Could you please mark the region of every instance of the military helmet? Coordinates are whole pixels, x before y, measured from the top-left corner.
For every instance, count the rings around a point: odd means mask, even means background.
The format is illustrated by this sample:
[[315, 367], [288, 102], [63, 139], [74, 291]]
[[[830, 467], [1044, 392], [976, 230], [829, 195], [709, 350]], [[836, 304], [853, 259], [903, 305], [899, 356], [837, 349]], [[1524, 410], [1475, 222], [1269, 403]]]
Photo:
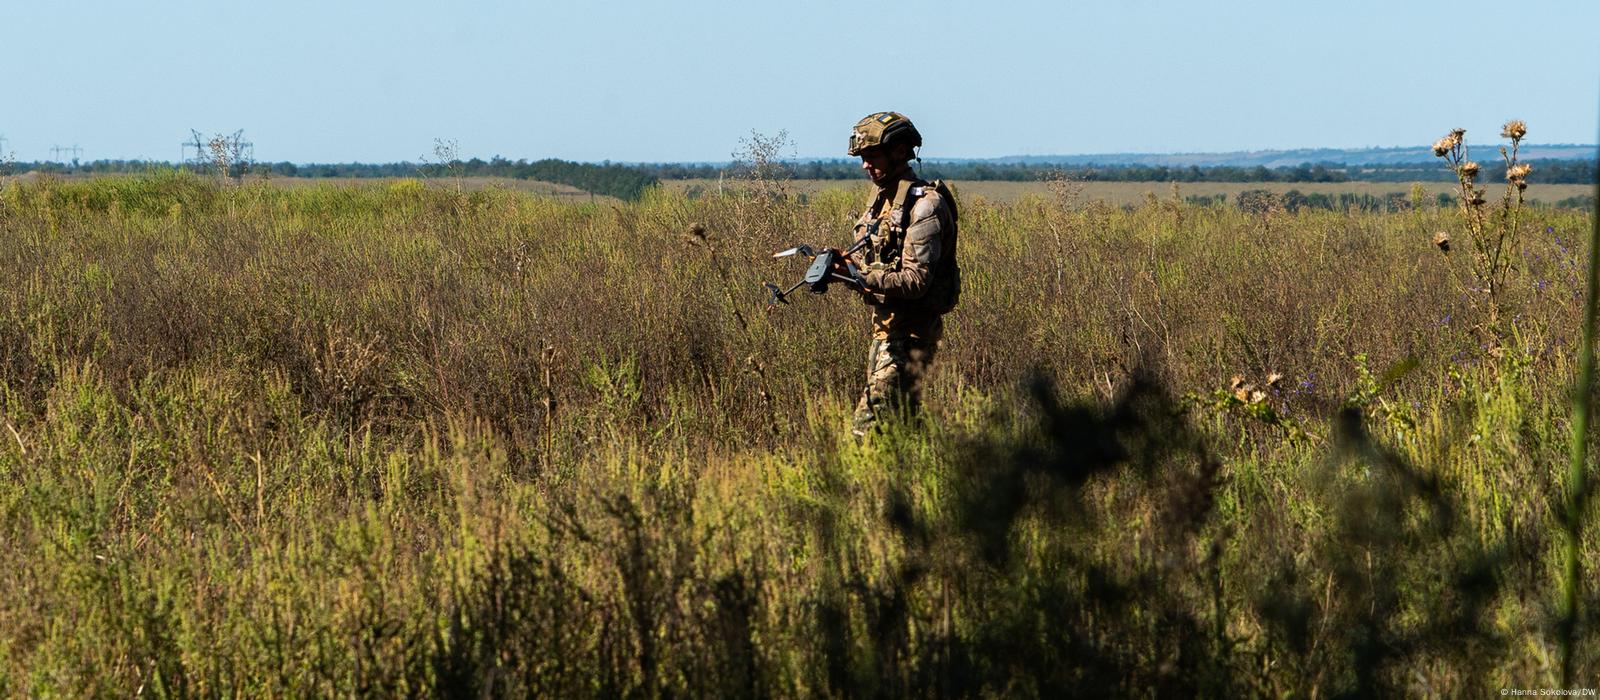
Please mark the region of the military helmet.
[[847, 153], [851, 156], [860, 156], [866, 149], [881, 145], [889, 145], [905, 143], [914, 148], [922, 146], [922, 137], [914, 125], [905, 115], [895, 112], [877, 112], [861, 119], [852, 130]]

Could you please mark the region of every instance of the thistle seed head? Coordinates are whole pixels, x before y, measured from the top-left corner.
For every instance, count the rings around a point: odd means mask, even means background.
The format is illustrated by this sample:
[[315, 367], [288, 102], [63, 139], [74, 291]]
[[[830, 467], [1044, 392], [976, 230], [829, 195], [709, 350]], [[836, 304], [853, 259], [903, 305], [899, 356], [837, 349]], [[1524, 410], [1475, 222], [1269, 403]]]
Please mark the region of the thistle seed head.
[[1257, 388], [1253, 383], [1249, 382], [1241, 375], [1234, 375], [1230, 381], [1229, 388], [1233, 397], [1239, 401], [1249, 403], [1251, 400], [1252, 393], [1257, 393]]
[[1523, 182], [1531, 171], [1531, 165], [1524, 163], [1518, 163], [1507, 168], [1506, 175], [1507, 180], [1512, 183]]
[[1479, 164], [1473, 161], [1467, 161], [1459, 166], [1458, 171], [1461, 177], [1469, 180], [1473, 179], [1479, 174], [1480, 168]]
[[1465, 130], [1460, 128], [1450, 131], [1447, 135], [1436, 141], [1433, 147], [1435, 154], [1442, 157], [1461, 145]]
[[686, 233], [685, 240], [688, 244], [696, 246], [708, 245], [706, 227], [700, 223], [693, 223]]
[[1525, 122], [1521, 120], [1514, 119], [1507, 122], [1503, 127], [1501, 134], [1502, 137], [1509, 138], [1513, 140], [1521, 140], [1526, 134], [1527, 130]]
[[1450, 249], [1451, 239], [1450, 235], [1446, 232], [1440, 231], [1433, 236], [1433, 243], [1443, 252], [1448, 253]]

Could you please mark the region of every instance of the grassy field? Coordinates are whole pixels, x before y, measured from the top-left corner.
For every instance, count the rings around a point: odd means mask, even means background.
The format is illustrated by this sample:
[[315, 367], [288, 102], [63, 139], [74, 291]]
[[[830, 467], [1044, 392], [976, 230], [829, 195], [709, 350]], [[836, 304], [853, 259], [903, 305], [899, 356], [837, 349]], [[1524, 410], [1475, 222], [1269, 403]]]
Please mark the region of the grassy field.
[[[1557, 687], [1561, 677], [1561, 500], [1590, 213], [1528, 211], [1494, 320], [1470, 273], [1459, 211], [1426, 208], [1400, 213], [1243, 211], [1160, 200], [1126, 208], [1091, 199], [963, 195], [961, 253], [965, 288], [926, 394], [926, 419], [855, 443], [845, 426], [865, 368], [867, 312], [849, 293], [809, 296], [769, 313], [760, 283], [798, 277], [801, 265], [769, 255], [796, 242], [843, 244], [861, 188], [815, 191], [805, 201], [656, 191], [637, 204], [574, 202], [501, 188], [454, 190], [404, 180], [373, 186], [224, 186], [186, 175], [6, 183], [0, 197], [0, 517], [0, 694], [24, 696], [780, 696], [1480, 696], [1504, 688]], [[1575, 627], [1575, 679], [1600, 678], [1600, 638], [1591, 611]], [[1581, 580], [1600, 575], [1600, 520], [1590, 507], [1582, 524]], [[1456, 232], [1452, 254], [1430, 244], [1437, 231]], [[1600, 603], [1592, 584], [1580, 596], [1585, 611]]]
[[[1210, 197], [1223, 195], [1231, 202], [1244, 190], [1264, 190], [1281, 195], [1293, 189], [1305, 194], [1388, 196], [1392, 194], [1409, 195], [1411, 187], [1406, 183], [1362, 182], [1330, 183], [1239, 183], [1201, 182], [1176, 184], [1179, 197]], [[571, 202], [621, 203], [614, 197], [592, 194], [565, 184], [500, 177], [460, 177], [439, 176], [419, 181], [431, 188], [474, 192], [495, 189], [535, 194]], [[1150, 197], [1169, 199], [1174, 195], [1174, 182], [1084, 182], [1075, 184], [1083, 201], [1101, 201], [1118, 206], [1142, 204]], [[965, 181], [956, 183], [963, 197], [1012, 204], [1028, 196], [1048, 198], [1055, 196], [1047, 182]], [[401, 179], [391, 178], [330, 178], [276, 177], [257, 181], [284, 188], [322, 188], [333, 186], [358, 189], [387, 187]], [[783, 186], [793, 194], [813, 195], [830, 190], [846, 191], [852, 196], [863, 196], [868, 186], [864, 180], [789, 180]], [[1592, 187], [1586, 185], [1532, 184], [1524, 194], [1532, 202], [1552, 203], [1573, 197], [1592, 196]], [[718, 180], [688, 179], [662, 181], [663, 188], [674, 193], [717, 192]], [[92, 179], [138, 177], [121, 174], [102, 174], [91, 176], [53, 176], [62, 182], [78, 182]], [[1442, 193], [1456, 194], [1449, 183], [1423, 183], [1426, 198]], [[739, 180], [727, 180], [722, 183], [724, 190], [742, 186]], [[38, 176], [22, 176], [19, 182], [34, 183]]]
[[[578, 202], [619, 202], [615, 198], [603, 195], [596, 195], [569, 185], [534, 180], [499, 177], [451, 177], [447, 175], [422, 179], [382, 178], [249, 177], [246, 181], [251, 185], [265, 185], [292, 189], [337, 187], [346, 189], [385, 188], [400, 182], [419, 182], [428, 188], [471, 192], [490, 190], [506, 190], [538, 195], [563, 201]], [[42, 173], [29, 173], [18, 176], [0, 177], [0, 188], [13, 178], [20, 185], [33, 185], [44, 179], [65, 183], [79, 183], [102, 179], [146, 178], [150, 175], [109, 173], [58, 175], [46, 175]]]
[[[457, 189], [470, 192], [497, 189], [533, 194], [570, 202], [585, 202], [594, 201], [615, 202], [614, 198], [590, 193], [569, 185], [533, 180], [499, 177], [459, 177], [440, 176], [419, 181], [427, 186], [438, 189]], [[325, 178], [278, 177], [264, 181], [277, 186], [295, 188], [325, 188], [331, 186], [350, 188], [383, 188], [405, 180], [400, 178]]]
[[[1241, 183], [1197, 182], [1193, 183], [1177, 183], [1180, 197], [1225, 195], [1231, 203], [1243, 190], [1260, 189], [1280, 194], [1293, 190], [1306, 194], [1322, 193], [1336, 196], [1342, 194], [1383, 196], [1393, 193], [1410, 194], [1409, 183], [1363, 182], [1329, 183], [1279, 183], [1273, 182]], [[1120, 206], [1142, 203], [1149, 195], [1162, 199], [1172, 198], [1174, 182], [1082, 182], [1081, 197], [1087, 200], [1097, 200]], [[1051, 190], [1046, 182], [963, 181], [956, 183], [962, 197], [978, 197], [997, 202], [1014, 203], [1028, 196], [1051, 197]], [[1571, 197], [1593, 195], [1592, 187], [1587, 185], [1531, 184], [1525, 194], [1528, 199], [1550, 204]], [[863, 181], [815, 180], [794, 180], [787, 184], [796, 194], [814, 194], [827, 190], [844, 190], [854, 193], [864, 193], [868, 185]], [[663, 181], [663, 186], [675, 192], [717, 192], [717, 180], [688, 179]], [[1422, 183], [1428, 197], [1444, 192], [1454, 193], [1454, 185], [1447, 183]]]

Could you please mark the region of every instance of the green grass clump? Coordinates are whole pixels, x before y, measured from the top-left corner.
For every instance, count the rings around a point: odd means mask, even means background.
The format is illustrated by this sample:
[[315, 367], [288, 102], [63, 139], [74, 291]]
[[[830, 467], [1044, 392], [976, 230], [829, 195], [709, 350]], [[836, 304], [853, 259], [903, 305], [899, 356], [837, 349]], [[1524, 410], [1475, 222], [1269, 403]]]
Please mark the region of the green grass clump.
[[[8, 183], [0, 195], [0, 527], [0, 693], [24, 695], [962, 696], [1084, 693], [1456, 695], [1558, 684], [1569, 387], [1583, 311], [1582, 240], [1592, 213], [1530, 209], [1493, 318], [1461, 287], [1466, 261], [1432, 248], [1433, 234], [1461, 227], [1456, 211], [1425, 208], [1396, 214], [1238, 209], [1154, 199], [1132, 208], [1029, 197], [1012, 204], [963, 200], [963, 305], [950, 317], [924, 420], [857, 446], [844, 426], [863, 372], [867, 316], [850, 294], [809, 297], [764, 314], [761, 282], [800, 274], [768, 254], [798, 242], [842, 244], [857, 199], [837, 192], [797, 201], [735, 194], [690, 198], [656, 189], [628, 205], [569, 204], [508, 191], [448, 192], [403, 182], [376, 187], [225, 186], [178, 173], [109, 181]], [[1575, 679], [1600, 669], [1593, 623], [1575, 622]], [[1579, 575], [1597, 574], [1596, 518], [1582, 520]]]

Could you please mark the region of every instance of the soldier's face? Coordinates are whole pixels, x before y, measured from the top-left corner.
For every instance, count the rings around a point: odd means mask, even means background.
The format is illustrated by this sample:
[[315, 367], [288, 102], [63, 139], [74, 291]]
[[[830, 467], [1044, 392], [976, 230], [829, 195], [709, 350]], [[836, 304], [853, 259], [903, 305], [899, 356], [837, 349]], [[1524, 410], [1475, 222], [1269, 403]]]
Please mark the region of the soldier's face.
[[906, 161], [900, 158], [888, 148], [880, 147], [866, 149], [861, 154], [862, 168], [874, 182], [882, 182], [897, 174]]

